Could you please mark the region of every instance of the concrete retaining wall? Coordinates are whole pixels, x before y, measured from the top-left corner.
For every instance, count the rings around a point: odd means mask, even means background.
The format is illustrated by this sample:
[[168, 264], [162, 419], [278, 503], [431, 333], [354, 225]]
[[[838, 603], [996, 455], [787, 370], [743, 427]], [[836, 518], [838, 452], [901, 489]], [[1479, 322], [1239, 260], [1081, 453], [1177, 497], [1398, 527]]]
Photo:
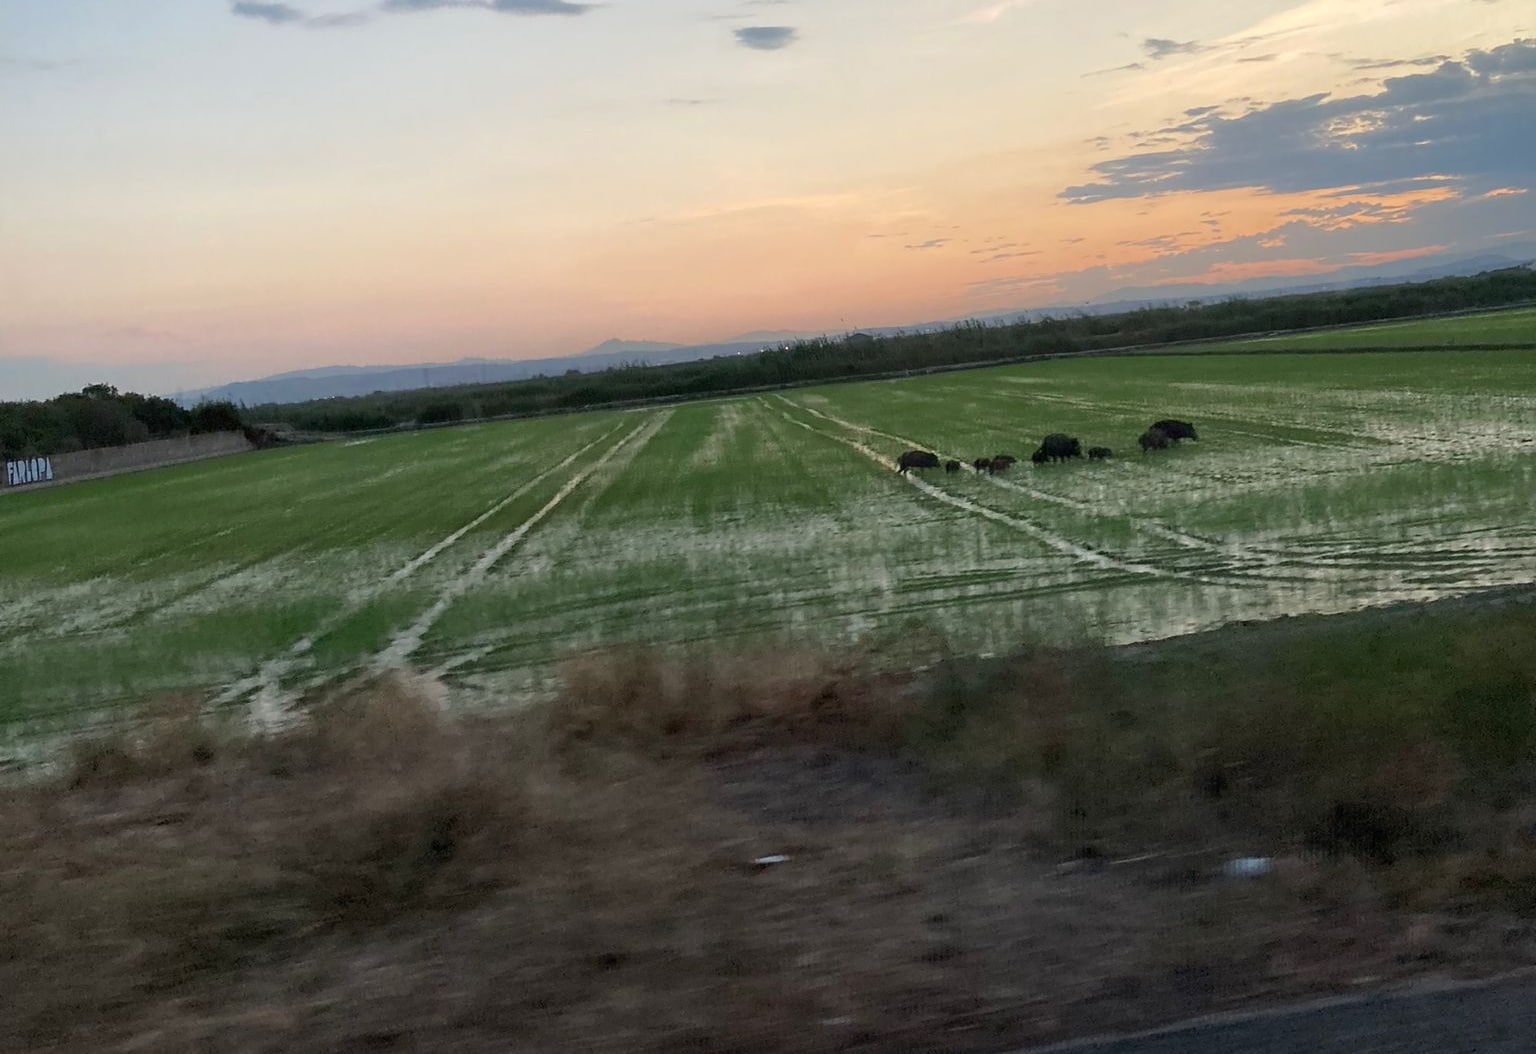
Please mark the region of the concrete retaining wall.
[[[231, 431], [157, 440], [120, 447], [104, 448], [54, 455], [47, 459], [53, 484], [114, 475], [144, 469], [246, 452], [255, 449], [242, 432]], [[13, 489], [27, 489], [49, 485], [47, 480], [23, 484]], [[10, 473], [0, 472], [0, 487], [4, 486]], [[33, 472], [23, 479], [40, 474]]]

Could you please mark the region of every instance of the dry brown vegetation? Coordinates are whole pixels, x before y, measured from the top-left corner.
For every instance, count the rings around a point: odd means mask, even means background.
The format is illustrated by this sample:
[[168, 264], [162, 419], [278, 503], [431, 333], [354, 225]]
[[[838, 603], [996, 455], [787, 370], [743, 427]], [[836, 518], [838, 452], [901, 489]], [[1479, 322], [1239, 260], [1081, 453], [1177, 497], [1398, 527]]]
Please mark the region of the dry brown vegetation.
[[[1123, 651], [1039, 652], [900, 675], [846, 657], [804, 653], [702, 660], [625, 649], [574, 663], [554, 704], [498, 717], [446, 713], [406, 677], [356, 684], [313, 703], [303, 724], [278, 736], [251, 737], [199, 718], [195, 699], [160, 705], [133, 734], [78, 745], [63, 774], [9, 790], [0, 817], [1, 1048], [34, 1051], [547, 1051], [990, 1050], [1435, 971], [1476, 974], [1536, 958], [1536, 795], [1531, 794], [1536, 639], [1528, 607], [1519, 607], [1251, 629]], [[1274, 855], [1276, 871], [1257, 882], [1220, 878], [1221, 862], [1241, 852]]]

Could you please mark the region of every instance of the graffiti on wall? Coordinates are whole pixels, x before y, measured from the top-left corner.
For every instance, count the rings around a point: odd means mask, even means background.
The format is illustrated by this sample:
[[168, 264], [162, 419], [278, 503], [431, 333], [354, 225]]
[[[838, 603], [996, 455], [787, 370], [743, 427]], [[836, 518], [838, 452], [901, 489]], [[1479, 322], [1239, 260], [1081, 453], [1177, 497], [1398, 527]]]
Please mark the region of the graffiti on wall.
[[46, 457], [39, 457], [5, 462], [5, 485], [9, 487], [54, 480], [54, 475], [51, 459]]

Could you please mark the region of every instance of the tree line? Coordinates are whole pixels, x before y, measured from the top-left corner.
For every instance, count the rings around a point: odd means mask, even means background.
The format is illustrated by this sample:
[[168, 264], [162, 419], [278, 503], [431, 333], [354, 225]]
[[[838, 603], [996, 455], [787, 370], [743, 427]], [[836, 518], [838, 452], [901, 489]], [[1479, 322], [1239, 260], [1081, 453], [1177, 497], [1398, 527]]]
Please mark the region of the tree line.
[[77, 392], [63, 394], [48, 400], [0, 402], [0, 460], [60, 454], [201, 433], [242, 429], [241, 413], [231, 402], [205, 402], [189, 410], [164, 397], [121, 391], [108, 384], [92, 384]]
[[1333, 292], [1146, 307], [1115, 314], [1077, 314], [999, 325], [964, 323], [947, 330], [848, 340], [815, 339], [754, 353], [659, 366], [629, 365], [586, 374], [568, 373], [505, 383], [397, 392], [258, 406], [245, 412], [250, 421], [285, 422], [305, 431], [344, 432], [586, 408], [610, 403], [703, 396], [731, 391], [1023, 357], [1375, 321], [1505, 305], [1536, 298], [1536, 271], [1516, 268], [1470, 277]]
[[576, 410], [613, 403], [701, 397], [724, 392], [919, 370], [978, 362], [1227, 337], [1242, 334], [1361, 323], [1499, 306], [1536, 299], [1536, 270], [1516, 268], [1469, 277], [1322, 293], [1144, 307], [1114, 314], [1070, 314], [1004, 324], [963, 323], [947, 330], [839, 340], [815, 339], [744, 355], [724, 356], [662, 366], [624, 365], [593, 373], [570, 372], [512, 382], [345, 397], [238, 409], [230, 402], [207, 402], [189, 410], [168, 399], [128, 392], [101, 383], [45, 401], [0, 402], [0, 453], [9, 458], [53, 454], [187, 434], [242, 428], [242, 422], [285, 423], [305, 432], [345, 432], [450, 423], [467, 419]]

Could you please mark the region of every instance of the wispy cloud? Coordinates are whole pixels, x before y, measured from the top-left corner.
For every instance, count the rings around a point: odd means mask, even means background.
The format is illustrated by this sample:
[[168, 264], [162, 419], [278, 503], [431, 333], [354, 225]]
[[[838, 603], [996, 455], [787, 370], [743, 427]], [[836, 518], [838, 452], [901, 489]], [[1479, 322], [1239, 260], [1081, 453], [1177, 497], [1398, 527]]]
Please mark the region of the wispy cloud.
[[959, 19], [962, 24], [988, 24], [996, 22], [1013, 10], [1033, 2], [1035, 0], [996, 0], [998, 1], [970, 12]]
[[1146, 38], [1142, 43], [1142, 49], [1152, 61], [1158, 61], [1172, 56], [1194, 54], [1209, 50], [1209, 46], [1197, 41], [1179, 41], [1163, 38]]
[[285, 3], [252, 2], [252, 0], [240, 0], [232, 4], [231, 11], [236, 16], [263, 21], [276, 25], [307, 22], [308, 17], [305, 13]]
[[390, 12], [400, 12], [451, 9], [483, 10], [516, 15], [582, 15], [594, 8], [594, 4], [569, 2], [571, 0], [387, 0], [381, 9]]
[[568, 16], [584, 14], [600, 5], [569, 0], [385, 0], [375, 8], [346, 13], [313, 15], [292, 4], [262, 0], [236, 0], [230, 7], [231, 13], [239, 17], [260, 21], [276, 26], [295, 26], [320, 29], [358, 26], [370, 21], [376, 13], [396, 14], [443, 10], [475, 10], [521, 16], [560, 15]]
[[798, 40], [798, 32], [794, 27], [780, 26], [748, 26], [738, 28], [733, 31], [737, 43], [746, 48], [757, 50], [777, 50], [789, 47]]
[[0, 55], [0, 73], [12, 72], [21, 73], [47, 73], [56, 72], [63, 69], [70, 64], [59, 61], [35, 58]]
[[1355, 70], [1370, 71], [1436, 66], [1450, 60], [1450, 56], [1444, 55], [1423, 56], [1414, 58], [1376, 59], [1329, 55]]
[[373, 12], [365, 10], [347, 13], [334, 13], [322, 15], [310, 15], [304, 11], [286, 3], [270, 2], [256, 2], [252, 0], [239, 0], [231, 4], [231, 13], [239, 17], [260, 21], [277, 26], [290, 25], [317, 29], [342, 28], [360, 25], [370, 20]]

